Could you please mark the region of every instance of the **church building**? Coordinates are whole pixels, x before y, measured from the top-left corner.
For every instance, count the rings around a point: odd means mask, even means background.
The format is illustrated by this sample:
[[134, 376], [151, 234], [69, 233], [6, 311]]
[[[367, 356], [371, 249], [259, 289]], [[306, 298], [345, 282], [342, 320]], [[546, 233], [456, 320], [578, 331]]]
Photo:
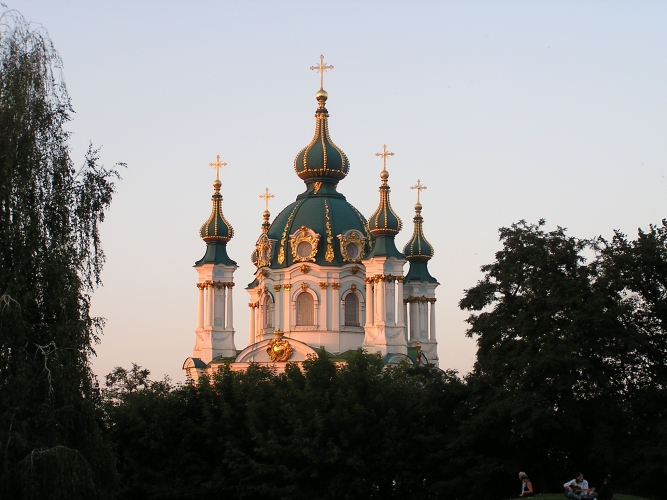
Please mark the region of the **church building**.
[[413, 188], [417, 193], [412, 235], [400, 252], [395, 240], [402, 228], [402, 222], [391, 206], [387, 157], [394, 155], [384, 147], [378, 155], [383, 158], [377, 209], [367, 219], [349, 202], [338, 187], [350, 171], [350, 163], [346, 155], [331, 139], [328, 126], [327, 93], [323, 88], [323, 72], [329, 69], [320, 55], [320, 64], [311, 68], [320, 72], [321, 89], [316, 93], [315, 134], [309, 144], [296, 154], [293, 165], [295, 173], [305, 184], [305, 190], [270, 222], [268, 200], [272, 197], [266, 189], [262, 229], [249, 259], [256, 268], [254, 280], [246, 286], [249, 319], [248, 346], [240, 351], [236, 347], [233, 293], [235, 287], [234, 274], [239, 265], [227, 254], [227, 244], [234, 235], [234, 230], [223, 214], [219, 168], [224, 165], [218, 156], [214, 165], [218, 173], [213, 184], [212, 212], [199, 231], [207, 247], [204, 256], [196, 262], [198, 298], [197, 323], [192, 357], [186, 358], [183, 368], [191, 379], [214, 373], [225, 363], [230, 363], [233, 370], [243, 370], [253, 363], [273, 365], [281, 373], [287, 363], [298, 363], [325, 350], [336, 361], [344, 363], [348, 354], [361, 348], [370, 353], [379, 353], [385, 364], [428, 363], [438, 366], [435, 314], [437, 280], [428, 271], [428, 261], [433, 257], [433, 249], [424, 236], [420, 192], [425, 188], [419, 180]]

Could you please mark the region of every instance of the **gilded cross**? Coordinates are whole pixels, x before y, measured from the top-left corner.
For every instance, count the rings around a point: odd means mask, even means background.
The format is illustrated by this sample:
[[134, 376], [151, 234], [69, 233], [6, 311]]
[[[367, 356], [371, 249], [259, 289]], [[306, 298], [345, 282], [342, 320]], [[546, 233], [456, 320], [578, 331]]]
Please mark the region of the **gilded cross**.
[[414, 186], [410, 187], [410, 189], [416, 189], [417, 191], [417, 203], [420, 203], [420, 192], [423, 190], [427, 189], [427, 187], [421, 184], [420, 180], [418, 178], [417, 184]]
[[212, 163], [209, 164], [209, 166], [216, 168], [216, 180], [219, 180], [219, 170], [222, 166], [223, 167], [228, 165], [224, 162], [220, 162], [220, 155], [216, 155], [216, 161]]
[[261, 198], [265, 200], [265, 211], [268, 211], [268, 205], [269, 199], [274, 198], [275, 198], [275, 195], [269, 193], [269, 189], [267, 187], [265, 190], [265, 193], [259, 196]]
[[322, 89], [323, 91], [323, 78], [324, 72], [330, 69], [334, 69], [334, 65], [326, 65], [326, 63], [324, 63], [324, 56], [320, 54], [320, 63], [316, 66], [311, 66], [310, 69], [313, 70], [317, 70], [320, 74], [321, 91]]
[[394, 156], [394, 152], [387, 152], [386, 144], [384, 145], [383, 146], [383, 152], [381, 153], [376, 153], [376, 156], [381, 156], [383, 159], [383, 171], [386, 171], [386, 160], [388, 156]]

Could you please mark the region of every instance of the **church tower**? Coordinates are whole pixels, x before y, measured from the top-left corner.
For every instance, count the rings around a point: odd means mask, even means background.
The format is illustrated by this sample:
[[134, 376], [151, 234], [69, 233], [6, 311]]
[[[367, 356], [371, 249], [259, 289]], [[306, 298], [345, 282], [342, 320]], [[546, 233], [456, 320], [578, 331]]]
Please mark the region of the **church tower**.
[[390, 190], [388, 183], [389, 174], [386, 168], [386, 159], [394, 153], [387, 152], [385, 144], [382, 153], [376, 153], [383, 158], [383, 169], [381, 173], [380, 199], [378, 207], [368, 221], [369, 230], [374, 239], [374, 247], [362, 262], [366, 269], [365, 287], [369, 305], [366, 309], [364, 347], [370, 352], [378, 352], [385, 356], [391, 354], [408, 355], [403, 308], [403, 267], [406, 262], [405, 257], [396, 247], [394, 239], [402, 227], [402, 222], [392, 209], [389, 196]]
[[236, 356], [236, 351], [234, 341], [233, 306], [232, 293], [234, 285], [234, 273], [238, 266], [227, 254], [227, 244], [234, 235], [234, 230], [223, 215], [222, 206], [223, 199], [220, 190], [222, 184], [219, 179], [219, 169], [227, 164], [221, 162], [218, 155], [216, 162], [209, 164], [216, 168], [216, 179], [213, 184], [212, 209], [210, 216], [201, 227], [200, 234], [207, 246], [205, 255], [194, 266], [198, 274], [198, 309], [195, 345], [193, 349], [193, 358], [209, 363], [215, 358]]
[[409, 263], [409, 269], [403, 284], [405, 299], [405, 315], [408, 319], [408, 346], [413, 347], [419, 347], [428, 362], [438, 366], [438, 361], [435, 320], [435, 289], [440, 283], [429, 273], [428, 262], [433, 256], [434, 252], [432, 246], [426, 239], [423, 232], [422, 206], [420, 202], [420, 192], [426, 188], [419, 179], [416, 185], [410, 188], [417, 190], [417, 201], [415, 205], [414, 228], [412, 237], [405, 246], [403, 251]]

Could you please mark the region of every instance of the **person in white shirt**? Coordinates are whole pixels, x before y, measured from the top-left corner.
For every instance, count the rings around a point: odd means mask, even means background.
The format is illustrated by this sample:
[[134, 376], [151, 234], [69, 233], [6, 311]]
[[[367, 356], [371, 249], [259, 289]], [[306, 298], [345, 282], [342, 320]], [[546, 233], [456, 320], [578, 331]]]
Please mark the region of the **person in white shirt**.
[[584, 478], [583, 473], [579, 472], [574, 479], [564, 484], [566, 498], [577, 500], [585, 500], [594, 499], [598, 496], [594, 489], [589, 489], [588, 483]]

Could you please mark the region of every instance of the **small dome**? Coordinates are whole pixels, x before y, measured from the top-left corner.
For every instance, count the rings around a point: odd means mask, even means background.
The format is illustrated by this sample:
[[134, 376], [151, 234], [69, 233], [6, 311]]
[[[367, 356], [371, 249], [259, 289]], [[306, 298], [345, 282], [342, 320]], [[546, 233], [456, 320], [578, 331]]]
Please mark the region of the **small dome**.
[[213, 182], [214, 189], [214, 193], [212, 197], [212, 210], [211, 214], [205, 223], [200, 227], [200, 235], [205, 242], [228, 242], [234, 235], [234, 231], [232, 227], [225, 218], [222, 211], [222, 196], [220, 193], [220, 188], [222, 184], [219, 180]]
[[382, 182], [380, 189], [380, 202], [378, 207], [375, 212], [371, 215], [368, 221], [368, 226], [370, 231], [373, 236], [390, 235], [395, 235], [402, 229], [402, 222], [400, 218], [391, 208], [389, 197], [390, 189], [387, 182], [389, 175], [387, 171], [383, 170], [380, 175]]
[[325, 106], [328, 95], [326, 91], [320, 90], [316, 95], [319, 105], [315, 114], [316, 120], [316, 127], [314, 136], [311, 142], [298, 153], [294, 161], [294, 168], [298, 176], [304, 180], [316, 178], [332, 179], [338, 181], [346, 177], [350, 169], [349, 161], [345, 153], [334, 144], [329, 135], [328, 124], [328, 112]]
[[434, 253], [433, 248], [429, 242], [426, 239], [423, 233], [423, 218], [421, 215], [422, 205], [418, 202], [415, 206], [414, 229], [412, 237], [405, 246], [403, 252], [409, 261], [427, 261], [431, 259]]

